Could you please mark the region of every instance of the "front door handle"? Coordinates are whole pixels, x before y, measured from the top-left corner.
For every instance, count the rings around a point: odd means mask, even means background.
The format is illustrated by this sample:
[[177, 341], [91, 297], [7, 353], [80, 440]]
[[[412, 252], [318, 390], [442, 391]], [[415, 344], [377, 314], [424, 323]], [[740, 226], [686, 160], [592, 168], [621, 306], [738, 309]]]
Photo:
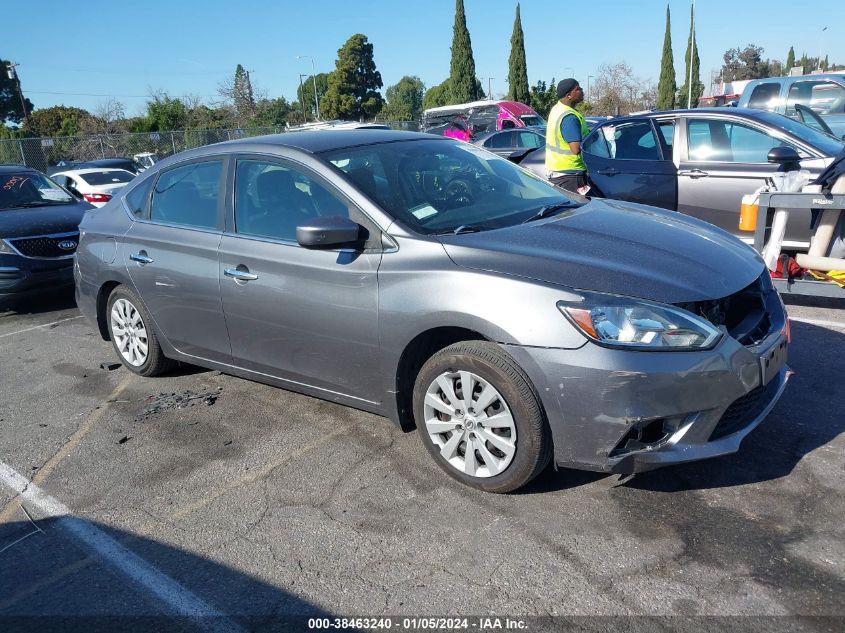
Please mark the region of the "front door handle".
[[609, 168], [607, 169], [599, 170], [598, 169], [596, 173], [601, 175], [610, 176], [614, 176], [620, 173], [621, 172], [614, 168]]
[[138, 263], [142, 266], [154, 262], [152, 258], [148, 257], [146, 251], [142, 250], [137, 253], [130, 255], [130, 260], [134, 261]]
[[679, 171], [678, 174], [680, 176], [687, 176], [693, 179], [703, 178], [704, 177], [708, 177], [709, 173], [699, 169], [694, 169], [690, 170], [684, 171]]
[[224, 275], [233, 279], [237, 282], [244, 282], [258, 279], [258, 275], [249, 272], [248, 268], [240, 264], [237, 268], [228, 268], [224, 269]]

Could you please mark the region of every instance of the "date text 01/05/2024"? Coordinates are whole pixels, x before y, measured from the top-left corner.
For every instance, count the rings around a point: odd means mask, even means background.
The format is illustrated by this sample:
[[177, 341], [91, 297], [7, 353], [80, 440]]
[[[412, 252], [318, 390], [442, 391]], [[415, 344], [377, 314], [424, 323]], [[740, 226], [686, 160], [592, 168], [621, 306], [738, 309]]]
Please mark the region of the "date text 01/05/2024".
[[389, 630], [394, 628], [398, 630], [482, 630], [523, 630], [527, 627], [524, 620], [507, 618], [491, 617], [406, 617], [402, 618], [380, 617], [356, 617], [352, 618], [308, 618], [308, 629], [356, 629]]

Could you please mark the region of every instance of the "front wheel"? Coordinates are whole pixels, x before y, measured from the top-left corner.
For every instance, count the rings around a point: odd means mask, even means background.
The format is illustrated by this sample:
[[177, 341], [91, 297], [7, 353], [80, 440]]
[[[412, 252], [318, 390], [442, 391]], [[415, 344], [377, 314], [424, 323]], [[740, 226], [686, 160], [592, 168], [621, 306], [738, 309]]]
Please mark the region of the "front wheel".
[[544, 469], [551, 458], [552, 446], [549, 429], [537, 396], [526, 374], [509, 355], [497, 345], [482, 341], [470, 341], [455, 344], [438, 352], [425, 363], [417, 376], [413, 396], [415, 420], [424, 444], [435, 460], [450, 476], [466, 484], [485, 491], [501, 493], [513, 491], [525, 485]]

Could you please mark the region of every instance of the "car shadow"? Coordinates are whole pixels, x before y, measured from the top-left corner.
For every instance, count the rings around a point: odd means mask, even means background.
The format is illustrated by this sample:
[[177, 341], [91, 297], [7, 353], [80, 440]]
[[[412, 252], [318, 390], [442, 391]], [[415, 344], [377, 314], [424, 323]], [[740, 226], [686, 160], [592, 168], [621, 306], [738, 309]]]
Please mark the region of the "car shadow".
[[74, 289], [70, 287], [46, 292], [35, 293], [0, 299], [0, 314], [9, 312], [22, 315], [33, 314], [38, 314], [76, 308]]
[[[31, 521], [19, 510], [13, 522], [0, 523], [0, 627], [3, 631], [79, 632], [112, 631], [249, 631], [307, 631], [309, 618], [335, 618], [333, 614], [282, 588], [264, 582], [256, 577], [192, 552], [156, 540], [85, 519], [69, 516]], [[298, 569], [305, 574], [295, 560], [290, 560], [288, 571]], [[275, 567], [286, 564], [267, 553]]]
[[[845, 334], [798, 321], [792, 321], [792, 343], [789, 349], [789, 364], [796, 372], [781, 399], [766, 419], [746, 437], [737, 453], [717, 458], [667, 467], [634, 475], [619, 485], [649, 491], [672, 492], [737, 486], [778, 479], [789, 475], [806, 455], [834, 440], [845, 431], [845, 417], [841, 407], [834, 404], [842, 401], [842, 388], [838, 378], [845, 375]], [[570, 489], [616, 475], [561, 469], [556, 471], [550, 467], [520, 492], [530, 494]]]

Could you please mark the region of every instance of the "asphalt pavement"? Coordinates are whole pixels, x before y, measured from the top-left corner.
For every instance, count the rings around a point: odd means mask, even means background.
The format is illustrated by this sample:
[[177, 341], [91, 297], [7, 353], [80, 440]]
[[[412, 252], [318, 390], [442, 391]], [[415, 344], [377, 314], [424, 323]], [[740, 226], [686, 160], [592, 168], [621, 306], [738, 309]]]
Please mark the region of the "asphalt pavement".
[[[145, 380], [118, 366], [113, 350], [78, 313], [70, 296], [57, 295], [22, 308], [0, 311], [0, 628], [28, 630], [283, 630], [294, 624], [307, 629], [308, 618], [393, 617], [392, 629], [402, 628], [402, 617], [472, 616], [465, 628], [494, 631], [496, 623], [476, 621], [479, 616], [526, 618], [525, 630], [645, 622], [667, 629], [680, 622], [732, 629], [766, 623], [766, 629], [843, 630], [845, 587], [845, 412], [845, 304], [791, 305], [793, 341], [788, 360], [797, 373], [781, 402], [734, 456], [653, 471], [630, 478], [549, 468], [523, 492], [507, 495], [486, 494], [462, 486], [439, 471], [414, 432], [404, 432], [384, 418], [211, 371], [185, 366], [165, 377]], [[578, 616], [686, 616], [678, 620], [592, 620]]]

